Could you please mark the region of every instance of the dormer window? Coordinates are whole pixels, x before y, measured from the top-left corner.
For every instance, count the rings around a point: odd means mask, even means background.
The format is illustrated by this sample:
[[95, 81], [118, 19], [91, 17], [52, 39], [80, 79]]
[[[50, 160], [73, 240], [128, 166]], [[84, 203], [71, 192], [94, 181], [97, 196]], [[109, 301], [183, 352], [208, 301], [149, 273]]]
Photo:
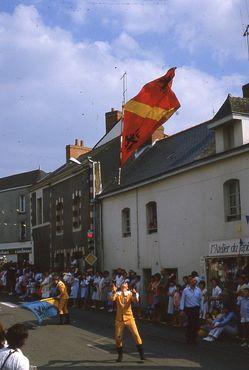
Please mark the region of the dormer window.
[[227, 125], [226, 124], [223, 128], [223, 134], [224, 146], [224, 150], [229, 150], [233, 148], [234, 148], [234, 126], [231, 122], [231, 124]]
[[241, 146], [249, 143], [249, 101], [244, 92], [244, 98], [230, 96], [229, 94], [223, 104], [213, 118], [208, 124], [208, 128], [214, 130], [215, 134], [215, 145], [216, 153], [221, 153]]

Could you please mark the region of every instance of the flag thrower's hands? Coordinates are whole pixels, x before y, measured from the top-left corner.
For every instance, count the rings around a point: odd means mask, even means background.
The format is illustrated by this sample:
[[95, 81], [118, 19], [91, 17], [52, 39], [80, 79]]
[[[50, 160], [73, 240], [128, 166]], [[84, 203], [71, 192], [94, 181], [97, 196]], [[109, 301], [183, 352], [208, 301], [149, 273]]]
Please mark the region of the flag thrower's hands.
[[139, 295], [134, 287], [131, 291], [132, 293], [132, 300], [134, 303], [138, 303], [139, 301]]

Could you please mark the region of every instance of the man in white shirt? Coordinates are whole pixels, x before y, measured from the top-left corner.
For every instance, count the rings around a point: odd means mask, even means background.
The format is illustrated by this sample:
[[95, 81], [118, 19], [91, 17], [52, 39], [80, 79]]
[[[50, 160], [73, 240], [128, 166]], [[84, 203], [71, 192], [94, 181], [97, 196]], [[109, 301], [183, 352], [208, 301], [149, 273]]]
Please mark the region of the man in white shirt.
[[28, 331], [26, 327], [22, 324], [16, 324], [11, 327], [7, 330], [6, 338], [8, 343], [8, 347], [0, 349], [0, 368], [3, 368], [5, 370], [29, 370], [29, 361], [27, 357], [25, 357], [20, 349], [24, 345], [26, 340], [28, 337]]
[[197, 287], [196, 278], [191, 276], [189, 280], [189, 284], [183, 291], [180, 303], [180, 309], [182, 316], [184, 312], [187, 317], [186, 338], [188, 344], [197, 345], [197, 339], [196, 341], [198, 335], [199, 325], [200, 310], [202, 307], [202, 295], [201, 290]]

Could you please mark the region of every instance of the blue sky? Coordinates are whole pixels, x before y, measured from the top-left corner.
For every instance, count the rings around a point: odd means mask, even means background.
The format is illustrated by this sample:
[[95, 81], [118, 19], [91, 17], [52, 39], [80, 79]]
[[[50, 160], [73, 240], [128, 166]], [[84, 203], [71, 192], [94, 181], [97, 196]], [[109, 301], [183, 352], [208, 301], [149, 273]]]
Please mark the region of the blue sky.
[[128, 99], [139, 91], [143, 84], [163, 74], [171, 66], [178, 66], [173, 88], [181, 103], [181, 109], [165, 126], [166, 133], [171, 134], [211, 118], [225, 99], [228, 93], [241, 97], [241, 86], [249, 81], [249, 63], [245, 39], [241, 36], [249, 20], [249, 0], [95, 0], [0, 0], [0, 81], [1, 85], [0, 104], [1, 115], [0, 122], [0, 177], [40, 167], [46, 171], [52, 170], [65, 162], [65, 146], [74, 142], [75, 138], [83, 139], [87, 146], [93, 146], [105, 132], [104, 113], [113, 107], [121, 110], [122, 94], [122, 83], [120, 79], [125, 70], [128, 75]]

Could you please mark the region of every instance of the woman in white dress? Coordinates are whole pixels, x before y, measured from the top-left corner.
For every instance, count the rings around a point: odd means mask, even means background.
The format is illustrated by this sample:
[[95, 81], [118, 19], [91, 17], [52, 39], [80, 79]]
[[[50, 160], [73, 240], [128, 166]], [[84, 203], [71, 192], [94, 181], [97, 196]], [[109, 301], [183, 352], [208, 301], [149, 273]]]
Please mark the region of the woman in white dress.
[[93, 280], [92, 285], [93, 285], [93, 289], [92, 298], [93, 304], [92, 308], [97, 308], [98, 304], [98, 303], [100, 300], [100, 287], [99, 285], [102, 277], [97, 271], [96, 273]]
[[176, 285], [174, 281], [172, 281], [169, 283], [168, 294], [167, 292], [168, 298], [168, 308], [167, 312], [169, 316], [170, 314], [170, 318], [171, 320], [173, 313], [174, 315], [174, 293], [175, 293], [177, 289]]
[[45, 298], [49, 298], [50, 296], [51, 279], [51, 278], [48, 272], [45, 272], [45, 276], [41, 283], [42, 298], [45, 299]]
[[74, 300], [73, 301], [73, 307], [77, 307], [79, 294], [80, 284], [79, 276], [76, 274], [73, 279], [72, 282], [70, 295], [70, 299]]

